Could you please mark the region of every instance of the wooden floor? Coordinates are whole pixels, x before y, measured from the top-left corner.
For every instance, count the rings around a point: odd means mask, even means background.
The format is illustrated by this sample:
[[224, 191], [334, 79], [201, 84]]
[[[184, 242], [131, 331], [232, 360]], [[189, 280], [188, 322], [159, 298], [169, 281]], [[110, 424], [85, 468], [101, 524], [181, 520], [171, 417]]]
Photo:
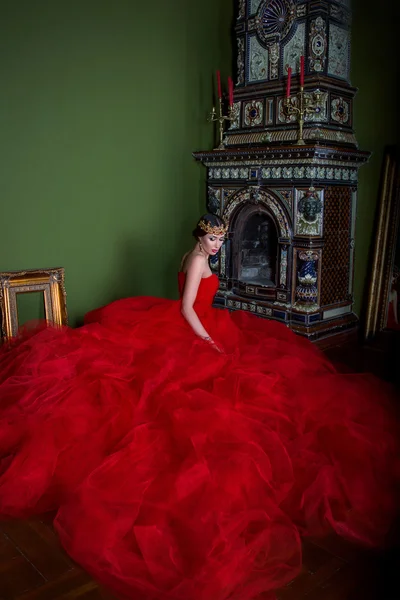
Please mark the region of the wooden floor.
[[[26, 521], [7, 521], [0, 523], [0, 600], [113, 600], [113, 596], [104, 590], [67, 556], [61, 547], [51, 525], [50, 517]], [[400, 587], [397, 582], [400, 566], [399, 556], [394, 549], [383, 553], [366, 552], [335, 537], [322, 540], [309, 540], [303, 543], [303, 566], [301, 574], [287, 586], [278, 592], [278, 600], [398, 600], [400, 596]]]
[[59, 599], [102, 600], [111, 600], [111, 596], [103, 593], [98, 584], [89, 577], [84, 571], [72, 562], [61, 547], [51, 525], [52, 518], [50, 517], [26, 521], [6, 521], [0, 522], [0, 600], [55, 600]]
[[[48, 516], [26, 521], [0, 521], [0, 600], [113, 600], [113, 596], [102, 588], [67, 556], [61, 547], [52, 527], [52, 516]], [[278, 591], [278, 600], [400, 600], [400, 587], [398, 580], [400, 573], [400, 556], [395, 534], [388, 551], [379, 553], [368, 552], [334, 537], [322, 540], [307, 540], [303, 546], [303, 566], [301, 574], [286, 587]], [[388, 379], [389, 373], [385, 341], [382, 349], [376, 348], [356, 353], [349, 348], [347, 352], [341, 347], [332, 348], [326, 351], [333, 359], [338, 358], [352, 369], [377, 371]], [[398, 367], [394, 374], [398, 381]]]

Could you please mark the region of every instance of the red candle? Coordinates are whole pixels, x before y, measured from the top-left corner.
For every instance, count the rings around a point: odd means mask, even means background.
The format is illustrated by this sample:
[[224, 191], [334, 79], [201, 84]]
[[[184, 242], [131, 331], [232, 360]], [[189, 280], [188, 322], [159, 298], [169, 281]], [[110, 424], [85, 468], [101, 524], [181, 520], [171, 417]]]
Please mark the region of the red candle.
[[216, 72], [217, 82], [218, 94], [218, 98], [220, 99], [222, 98], [222, 94], [221, 83], [220, 71], [219, 70]]
[[287, 72], [288, 74], [286, 92], [286, 97], [288, 98], [290, 97], [291, 83], [292, 68], [290, 67], [288, 67]]
[[304, 57], [302, 54], [300, 57], [300, 86], [303, 87], [304, 87]]
[[234, 91], [233, 81], [231, 77], [229, 75], [228, 80], [229, 99], [229, 106], [233, 106], [233, 89]]

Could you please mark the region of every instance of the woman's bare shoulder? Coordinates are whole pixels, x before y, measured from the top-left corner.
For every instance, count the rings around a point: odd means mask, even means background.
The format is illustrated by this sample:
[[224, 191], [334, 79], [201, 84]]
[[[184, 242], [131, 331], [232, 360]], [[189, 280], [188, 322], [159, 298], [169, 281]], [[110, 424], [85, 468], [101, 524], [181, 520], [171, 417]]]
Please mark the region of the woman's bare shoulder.
[[184, 273], [188, 273], [189, 269], [191, 272], [193, 269], [198, 270], [203, 270], [206, 264], [206, 261], [203, 255], [199, 252], [193, 250], [186, 253], [182, 259], [181, 265], [181, 269]]

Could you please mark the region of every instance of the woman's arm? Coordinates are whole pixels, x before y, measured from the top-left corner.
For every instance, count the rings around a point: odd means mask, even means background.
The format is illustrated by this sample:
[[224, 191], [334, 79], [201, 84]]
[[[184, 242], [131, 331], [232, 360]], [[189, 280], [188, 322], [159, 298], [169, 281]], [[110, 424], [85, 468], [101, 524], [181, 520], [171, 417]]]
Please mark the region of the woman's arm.
[[201, 256], [194, 256], [187, 270], [184, 290], [182, 298], [182, 304], [181, 311], [183, 316], [192, 328], [195, 334], [204, 339], [211, 341], [209, 334], [203, 326], [193, 307], [198, 291], [199, 286], [201, 281], [204, 269], [204, 258]]

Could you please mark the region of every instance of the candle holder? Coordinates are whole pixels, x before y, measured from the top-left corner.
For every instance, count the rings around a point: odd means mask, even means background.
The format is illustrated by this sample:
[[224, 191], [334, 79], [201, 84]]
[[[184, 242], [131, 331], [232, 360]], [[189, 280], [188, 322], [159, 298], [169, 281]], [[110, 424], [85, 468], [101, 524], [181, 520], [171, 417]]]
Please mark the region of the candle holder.
[[217, 116], [215, 106], [212, 110], [208, 119], [209, 122], [219, 122], [219, 136], [220, 140], [219, 146], [214, 150], [222, 150], [226, 148], [223, 141], [224, 130], [224, 126], [226, 121], [231, 121], [233, 118], [232, 113], [233, 109], [233, 105], [229, 105], [228, 110], [228, 114], [223, 116], [223, 111], [222, 98], [219, 98], [219, 114]]
[[[296, 143], [298, 145], [305, 145], [305, 142], [303, 138], [303, 132], [305, 117], [308, 114], [320, 112], [321, 108], [321, 91], [312, 92], [312, 98], [308, 95], [305, 94], [303, 85], [301, 85], [299, 91], [296, 95], [285, 97], [283, 104], [283, 110], [285, 115], [288, 116], [296, 115], [299, 126], [298, 139]], [[288, 64], [285, 69], [288, 70]]]

